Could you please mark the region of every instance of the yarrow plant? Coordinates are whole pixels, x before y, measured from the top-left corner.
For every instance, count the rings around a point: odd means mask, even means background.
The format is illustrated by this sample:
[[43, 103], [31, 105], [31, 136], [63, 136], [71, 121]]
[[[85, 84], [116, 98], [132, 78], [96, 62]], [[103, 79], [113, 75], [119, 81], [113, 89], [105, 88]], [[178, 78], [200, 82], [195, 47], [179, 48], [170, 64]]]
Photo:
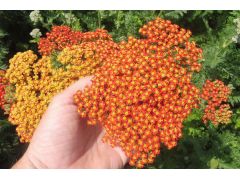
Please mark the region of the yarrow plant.
[[70, 13], [63, 13], [63, 18], [64, 16], [67, 25], [71, 25], [73, 23], [77, 21], [76, 15], [75, 17], [74, 14]]
[[201, 70], [201, 64], [197, 61], [202, 58], [202, 50], [196, 46], [194, 42], [188, 41], [192, 33], [170, 22], [159, 18], [143, 26], [139, 31], [143, 38], [137, 39], [133, 37], [129, 37], [127, 42], [121, 42], [119, 51], [112, 56], [108, 57], [103, 66], [98, 69], [92, 81], [91, 87], [86, 88], [84, 92], [78, 91], [74, 97], [79, 113], [82, 118], [88, 118], [88, 124], [93, 125], [99, 122], [105, 128], [106, 132], [103, 140], [114, 146], [120, 146], [130, 159], [130, 165], [141, 168], [146, 164], [152, 163], [157, 155], [160, 154], [160, 147], [162, 142], [169, 149], [176, 147], [178, 139], [182, 137], [182, 123], [189, 114], [193, 108], [197, 107], [199, 100], [199, 89], [190, 81], [193, 73]]
[[5, 76], [5, 70], [0, 70], [0, 108], [4, 110], [4, 109], [5, 99], [4, 101], [5, 92], [6, 80], [4, 76]]
[[234, 23], [236, 27], [236, 35], [232, 37], [232, 41], [235, 43], [239, 43], [240, 41], [240, 18], [237, 18], [233, 20]]
[[39, 52], [43, 55], [51, 55], [52, 53], [60, 51], [67, 47], [71, 47], [71, 46], [79, 44], [83, 42], [93, 41], [99, 39], [112, 40], [110, 36], [107, 32], [106, 30], [98, 29], [94, 32], [87, 32], [83, 33], [80, 31], [75, 31], [70, 28], [71, 27], [65, 26], [54, 26], [51, 32], [46, 34], [47, 38], [42, 38], [40, 39], [38, 49], [39, 47]]
[[53, 53], [55, 51], [60, 51], [64, 49], [66, 47], [70, 47], [70, 46], [78, 44], [80, 41], [82, 33], [79, 31], [73, 31], [70, 27], [66, 26], [53, 26], [51, 32], [50, 32], [46, 34], [46, 38], [42, 38], [40, 39], [38, 49], [39, 47], [39, 52], [43, 55], [49, 55]]
[[[5, 77], [10, 83], [16, 87], [14, 98], [15, 102], [11, 106], [9, 114], [9, 120], [12, 124], [17, 125], [17, 132], [20, 137], [21, 142], [29, 142], [43, 114], [47, 108], [53, 96], [60, 92], [81, 77], [94, 74], [95, 70], [100, 66], [107, 56], [111, 55], [112, 51], [118, 47], [112, 40], [110, 35], [105, 30], [97, 30], [96, 32], [84, 33], [79, 32], [76, 34], [81, 34], [81, 42], [76, 39], [69, 40], [72, 34], [71, 28], [57, 26], [47, 35], [48, 39], [41, 38], [39, 44], [40, 51], [45, 55], [39, 58], [32, 51], [28, 51], [16, 54], [10, 61], [10, 66], [7, 70]], [[61, 29], [66, 33], [53, 34], [57, 32], [62, 32]]]
[[230, 122], [230, 118], [232, 114], [229, 104], [222, 104], [227, 101], [229, 94], [230, 96], [231, 91], [229, 87], [224, 85], [223, 81], [217, 80], [216, 80], [212, 82], [208, 80], [207, 80], [203, 87], [202, 93], [201, 95], [202, 99], [206, 100], [208, 102], [204, 111], [203, 122], [206, 123], [207, 121], [211, 121], [214, 125], [223, 124], [227, 124]]
[[42, 35], [41, 31], [39, 30], [41, 29], [36, 28], [34, 29], [30, 32], [30, 35], [34, 38], [40, 38]]
[[31, 12], [29, 16], [31, 21], [35, 24], [37, 24], [37, 23], [42, 21], [43, 19], [43, 18], [39, 10], [35, 10]]
[[[106, 30], [98, 29], [93, 32], [83, 32], [74, 30], [67, 26], [53, 26], [51, 31], [39, 39], [38, 48], [41, 58], [32, 51], [17, 53], [10, 61], [10, 65], [4, 76], [8, 85], [0, 87], [1, 94], [5, 93], [4, 98], [1, 102], [9, 116], [9, 121], [16, 126], [21, 142], [30, 142], [31, 138], [43, 115], [52, 99], [52, 97], [63, 90], [75, 81], [84, 76], [93, 75], [92, 85], [76, 93], [73, 97], [81, 117], [87, 119], [88, 125], [95, 125], [99, 123], [105, 130], [103, 141], [113, 146], [120, 146], [129, 158], [129, 165], [142, 168], [147, 164], [153, 163], [163, 145], [170, 149], [174, 148], [182, 136], [183, 122], [191, 112], [193, 108], [198, 108], [202, 97], [206, 104], [205, 114], [203, 118], [203, 122], [211, 121], [216, 125], [230, 122], [231, 111], [229, 105], [221, 102], [226, 102], [231, 90], [220, 81], [207, 81], [201, 92], [192, 81], [193, 74], [201, 71], [202, 49], [190, 40], [191, 32], [169, 21], [158, 18], [142, 26], [139, 31], [141, 38], [129, 37], [127, 42], [123, 41], [116, 44]], [[32, 15], [32, 19], [39, 19], [39, 11]]]

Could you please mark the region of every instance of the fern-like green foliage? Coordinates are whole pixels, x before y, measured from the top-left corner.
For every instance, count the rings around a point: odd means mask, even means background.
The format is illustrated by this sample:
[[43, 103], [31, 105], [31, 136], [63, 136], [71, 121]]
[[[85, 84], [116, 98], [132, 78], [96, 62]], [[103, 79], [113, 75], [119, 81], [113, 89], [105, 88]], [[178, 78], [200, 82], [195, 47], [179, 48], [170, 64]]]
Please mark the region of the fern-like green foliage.
[[221, 126], [219, 128], [215, 128], [213, 125], [205, 126], [201, 121], [202, 112], [198, 110], [194, 110], [193, 112], [184, 123], [185, 126], [183, 136], [176, 148], [169, 150], [164, 147], [161, 148], [161, 155], [158, 157], [153, 165], [149, 165], [147, 168], [199, 168], [240, 168], [240, 147], [239, 130], [236, 130], [240, 127], [236, 127], [236, 122], [240, 121], [239, 115], [236, 119], [232, 124]]
[[[58, 10], [57, 11], [49, 10], [47, 11], [39, 11], [38, 17], [39, 16], [40, 18], [36, 21], [32, 22], [34, 26], [34, 27], [38, 27], [42, 30], [46, 29], [46, 30], [50, 31], [53, 25], [65, 25], [69, 26], [73, 29], [80, 30], [81, 28], [80, 24], [80, 20], [76, 17], [72, 11], [68, 11]], [[29, 19], [31, 19], [30, 17], [29, 15]]]
[[229, 97], [229, 101], [233, 107], [235, 104], [240, 104], [240, 95], [232, 95]]
[[5, 58], [8, 52], [7, 48], [4, 46], [3, 39], [7, 34], [1, 29], [0, 30], [0, 69], [6, 69], [7, 66], [6, 65], [4, 62], [4, 58]]
[[23, 150], [23, 145], [20, 146], [18, 137], [17, 136], [15, 132], [15, 127], [10, 124], [7, 120], [0, 120], [0, 168], [8, 168], [12, 166], [18, 159], [22, 154], [24, 149]]

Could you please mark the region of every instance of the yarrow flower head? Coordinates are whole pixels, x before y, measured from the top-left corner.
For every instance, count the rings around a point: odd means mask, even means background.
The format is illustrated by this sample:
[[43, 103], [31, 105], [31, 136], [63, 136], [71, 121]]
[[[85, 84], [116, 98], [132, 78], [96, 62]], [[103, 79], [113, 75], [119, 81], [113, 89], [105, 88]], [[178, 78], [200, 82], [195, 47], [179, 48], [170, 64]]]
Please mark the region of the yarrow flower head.
[[81, 43], [84, 42], [92, 41], [96, 39], [108, 40], [112, 40], [111, 36], [107, 33], [107, 31], [102, 29], [98, 29], [94, 32], [87, 32], [83, 33], [79, 31], [75, 31], [70, 28], [71, 27], [65, 26], [53, 26], [51, 32], [50, 32], [46, 34], [47, 38], [40, 38], [38, 45], [39, 52], [43, 55], [51, 55], [52, 53], [60, 51], [67, 47], [70, 47]]
[[36, 28], [34, 29], [30, 32], [30, 35], [34, 38], [40, 38], [42, 35], [41, 31], [39, 30], [41, 29]]
[[74, 22], [77, 21], [76, 15], [75, 17], [74, 14], [70, 13], [64, 13], [63, 15], [65, 19], [66, 24], [70, 25]]
[[207, 104], [205, 109], [204, 111], [203, 122], [206, 123], [210, 120], [214, 125], [223, 124], [229, 124], [232, 113], [228, 104], [222, 104], [226, 102], [231, 92], [231, 89], [227, 86], [225, 86], [223, 82], [219, 80], [212, 81], [208, 80], [207, 80], [203, 87], [202, 93], [201, 94], [201, 98], [205, 100], [206, 100]]
[[240, 34], [240, 18], [237, 18], [232, 21], [236, 24], [236, 30], [237, 34]]
[[0, 70], [0, 108], [4, 110], [4, 106], [5, 102], [4, 98], [5, 94], [6, 80], [4, 76], [5, 76], [5, 70]]
[[[14, 101], [11, 105], [9, 116], [9, 120], [12, 124], [17, 125], [16, 131], [20, 137], [21, 142], [29, 142], [43, 114], [51, 101], [52, 97], [63, 90], [81, 77], [94, 74], [97, 68], [101, 66], [106, 57], [110, 55], [118, 48], [117, 44], [113, 42], [109, 35], [104, 39], [99, 37], [105, 36], [107, 32], [99, 29], [97, 32], [87, 33], [79, 33], [83, 34], [82, 40], [79, 44], [65, 47], [62, 46], [63, 50], [56, 53], [56, 56], [44, 56], [39, 59], [32, 51], [28, 51], [16, 54], [10, 61], [10, 66], [7, 71], [5, 77], [15, 88]], [[53, 66], [55, 62], [60, 66]], [[54, 50], [55, 46], [49, 48]], [[72, 35], [70, 28], [69, 30], [70, 35]], [[65, 42], [60, 40], [58, 41]]]
[[39, 10], [35, 10], [31, 12], [29, 16], [31, 21], [35, 24], [37, 24], [37, 23], [42, 21], [43, 19], [43, 18]]
[[108, 143], [113, 146], [120, 146], [124, 151], [130, 160], [130, 165], [142, 168], [145, 164], [152, 163], [157, 155], [160, 154], [160, 147], [162, 143], [169, 149], [175, 147], [179, 139], [182, 135], [182, 123], [194, 107], [198, 107], [199, 89], [190, 81], [193, 73], [201, 70], [201, 65], [198, 61], [202, 56], [202, 50], [196, 46], [194, 42], [189, 41], [191, 32], [171, 23], [170, 21], [158, 18], [142, 27], [139, 31], [143, 38], [137, 39], [133, 37], [129, 37], [127, 42], [120, 42], [118, 51], [107, 58], [103, 65], [96, 72], [92, 81], [92, 85], [83, 91], [78, 91], [73, 98], [78, 106], [78, 112], [82, 118], [87, 118], [89, 126], [99, 123], [105, 128], [106, 132], [103, 141]]
[[235, 43], [239, 43], [240, 41], [240, 39], [238, 35], [236, 35], [232, 37], [232, 41]]
[[237, 18], [233, 20], [234, 25], [235, 23], [236, 28], [235, 32], [237, 33], [232, 37], [232, 41], [235, 43], [239, 43], [240, 41], [240, 18]]

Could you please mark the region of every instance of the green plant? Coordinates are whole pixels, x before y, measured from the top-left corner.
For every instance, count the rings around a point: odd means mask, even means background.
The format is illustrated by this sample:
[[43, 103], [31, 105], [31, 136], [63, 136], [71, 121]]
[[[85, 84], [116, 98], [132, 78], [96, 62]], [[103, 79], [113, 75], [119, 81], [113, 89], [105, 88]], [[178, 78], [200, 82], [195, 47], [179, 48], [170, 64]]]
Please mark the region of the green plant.
[[[152, 166], [146, 168], [240, 168], [240, 142], [239, 138], [240, 124], [240, 56], [239, 27], [240, 11], [167, 11], [159, 10], [157, 11], [40, 11], [35, 14], [38, 18], [34, 20], [30, 18], [31, 11], [0, 11], [0, 68], [5, 69], [8, 65], [8, 59], [13, 56], [16, 52], [31, 49], [37, 52], [37, 48], [36, 43], [41, 35], [46, 33], [53, 25], [67, 25], [74, 29], [85, 31], [90, 31], [99, 28], [103, 28], [109, 31], [115, 41], [127, 40], [127, 36], [134, 36], [139, 38], [138, 29], [147, 22], [158, 17], [168, 19], [177, 24], [187, 29], [191, 30], [193, 34], [192, 38], [203, 50], [204, 55], [202, 73], [193, 75], [193, 82], [197, 87], [201, 87], [206, 79], [220, 79], [232, 89], [232, 93], [229, 99], [233, 113], [232, 119], [230, 124], [220, 126], [216, 128], [211, 124], [204, 125], [201, 120], [203, 115], [200, 111], [195, 109], [188, 118], [184, 125], [183, 137], [176, 148], [169, 151], [163, 148], [160, 155]], [[4, 121], [0, 120], [2, 129], [0, 127], [0, 141], [2, 144], [0, 147], [0, 156], [2, 167], [7, 167], [15, 161], [19, 152], [20, 147], [17, 143], [17, 138], [15, 132], [15, 127], [10, 125]], [[34, 33], [30, 35], [33, 29], [39, 29]], [[7, 119], [1, 112], [1, 119]]]

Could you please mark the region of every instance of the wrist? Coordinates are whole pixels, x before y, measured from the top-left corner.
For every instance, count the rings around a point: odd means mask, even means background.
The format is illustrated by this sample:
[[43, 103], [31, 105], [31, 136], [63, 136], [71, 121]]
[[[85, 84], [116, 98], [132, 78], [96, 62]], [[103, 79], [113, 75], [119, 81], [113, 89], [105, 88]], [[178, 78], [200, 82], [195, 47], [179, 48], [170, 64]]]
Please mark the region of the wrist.
[[21, 158], [21, 159], [14, 164], [12, 168], [13, 169], [35, 169], [36, 167], [32, 162], [28, 156], [26, 152]]

